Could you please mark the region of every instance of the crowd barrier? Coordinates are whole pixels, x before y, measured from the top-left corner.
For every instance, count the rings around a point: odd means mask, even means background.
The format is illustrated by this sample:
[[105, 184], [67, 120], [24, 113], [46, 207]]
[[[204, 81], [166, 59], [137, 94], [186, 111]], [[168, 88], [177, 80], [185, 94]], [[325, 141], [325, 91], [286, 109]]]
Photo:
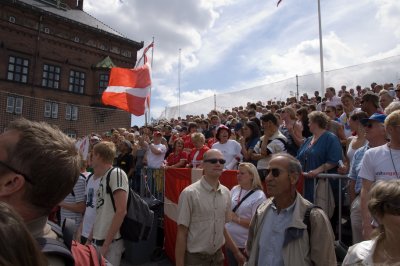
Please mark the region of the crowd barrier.
[[[180, 168], [158, 169], [144, 168], [142, 171], [142, 179], [140, 195], [147, 198], [152, 197], [164, 202], [164, 217], [163, 221], [164, 235], [165, 239], [164, 244], [165, 253], [171, 261], [175, 262], [175, 248], [177, 229], [177, 222], [178, 204], [179, 196], [183, 189], [200, 179], [203, 173], [203, 169]], [[237, 171], [231, 170], [227, 170], [222, 173], [220, 180], [221, 183], [230, 189], [237, 185]], [[332, 174], [320, 174], [314, 178], [314, 184], [316, 184], [318, 179], [334, 180], [338, 180], [339, 184], [339, 188], [342, 188], [343, 181], [348, 179], [346, 175]], [[342, 240], [342, 211], [343, 204], [342, 189], [339, 189], [338, 198], [338, 240]], [[298, 186], [298, 190], [301, 192], [303, 186]], [[327, 190], [325, 194], [329, 194]], [[302, 183], [303, 179], [299, 182]]]

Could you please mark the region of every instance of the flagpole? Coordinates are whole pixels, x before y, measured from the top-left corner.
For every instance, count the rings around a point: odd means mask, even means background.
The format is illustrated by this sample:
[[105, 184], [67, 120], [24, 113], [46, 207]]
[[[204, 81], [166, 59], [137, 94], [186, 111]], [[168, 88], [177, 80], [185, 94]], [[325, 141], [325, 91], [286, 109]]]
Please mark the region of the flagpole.
[[[153, 47], [152, 45], [151, 64], [150, 62], [151, 68], [151, 73], [153, 73], [153, 65], [154, 49], [154, 43], [155, 39], [153, 35], [152, 41]], [[151, 92], [152, 88], [150, 86], [149, 94], [150, 92], [150, 102], [148, 106], [148, 119], [151, 119]]]
[[323, 49], [322, 34], [321, 17], [320, 4], [320, 0], [318, 0], [318, 11], [319, 29], [319, 35], [320, 53], [320, 71], [321, 78], [320, 76], [321, 86], [321, 94], [323, 97], [325, 88], [324, 81], [324, 68]]
[[178, 117], [180, 117], [180, 104], [181, 90], [180, 86], [181, 72], [181, 47], [179, 50], [179, 55], [178, 72]]

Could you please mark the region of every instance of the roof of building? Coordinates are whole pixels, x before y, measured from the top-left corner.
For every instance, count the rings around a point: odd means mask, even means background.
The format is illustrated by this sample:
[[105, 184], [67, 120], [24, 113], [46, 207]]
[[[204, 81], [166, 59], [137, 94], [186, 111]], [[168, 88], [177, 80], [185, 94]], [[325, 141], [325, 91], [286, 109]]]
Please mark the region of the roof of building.
[[[104, 23], [82, 10], [76, 9], [71, 9], [61, 2], [61, 6], [57, 7], [57, 1], [51, 0], [47, 0], [42, 1], [38, 0], [17, 0], [16, 2], [23, 5], [28, 5], [39, 10], [50, 13], [57, 16], [62, 17], [68, 20], [82, 24], [91, 28], [94, 30], [105, 32], [136, 43], [142, 47], [143, 47], [143, 42], [138, 42], [128, 39], [128, 38]], [[51, 3], [54, 2], [54, 4]]]
[[96, 68], [111, 68], [116, 66], [112, 61], [110, 57], [108, 56], [106, 56], [103, 60], [96, 64]]

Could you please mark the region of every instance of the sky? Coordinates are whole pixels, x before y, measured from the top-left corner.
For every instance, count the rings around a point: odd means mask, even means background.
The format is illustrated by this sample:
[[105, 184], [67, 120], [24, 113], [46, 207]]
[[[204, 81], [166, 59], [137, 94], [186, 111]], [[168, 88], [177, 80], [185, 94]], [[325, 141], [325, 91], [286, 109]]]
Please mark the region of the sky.
[[[248, 101], [274, 99], [286, 99], [292, 91], [296, 90], [295, 76], [299, 74], [299, 91], [311, 93], [315, 90], [320, 90], [320, 69], [317, 0], [283, 0], [277, 8], [275, 0], [84, 0], [84, 10], [130, 39], [137, 41], [144, 41], [145, 46], [155, 39], [152, 79], [151, 117], [158, 118], [166, 108], [176, 110], [172, 115], [177, 115], [176, 108], [170, 108], [178, 105], [178, 77], [179, 49], [181, 49], [180, 96], [181, 107], [179, 114], [184, 115], [188, 113], [207, 113], [214, 105], [213, 95], [217, 94], [217, 107], [221, 109], [244, 104]], [[381, 83], [387, 82], [400, 83], [400, 15], [400, 0], [321, 0], [322, 35], [324, 52], [325, 87], [332, 86], [339, 88], [342, 83], [350, 87], [357, 85], [367, 86], [374, 81]], [[143, 117], [139, 118], [134, 117], [133, 124], [143, 124]], [[138, 57], [143, 53], [139, 50]]]

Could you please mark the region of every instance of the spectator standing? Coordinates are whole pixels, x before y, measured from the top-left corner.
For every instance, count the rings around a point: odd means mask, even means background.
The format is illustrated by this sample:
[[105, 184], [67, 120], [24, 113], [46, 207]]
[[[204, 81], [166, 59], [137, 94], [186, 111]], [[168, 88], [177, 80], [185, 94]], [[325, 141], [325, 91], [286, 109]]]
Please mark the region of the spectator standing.
[[[116, 148], [114, 144], [110, 142], [100, 142], [94, 146], [92, 162], [94, 172], [101, 176], [99, 188], [97, 192], [96, 215], [92, 233], [89, 237], [88, 242], [92, 241], [94, 245], [98, 246], [102, 255], [114, 266], [119, 266], [124, 248], [124, 244], [119, 231], [126, 213], [129, 186], [127, 177], [124, 171], [119, 168], [113, 168], [112, 163], [116, 153]], [[113, 197], [114, 201], [110, 198]]]
[[160, 169], [163, 164], [165, 154], [167, 149], [165, 145], [161, 143], [162, 137], [162, 136], [161, 132], [157, 131], [156, 130], [153, 134], [153, 143], [149, 144], [147, 154], [147, 166], [150, 168], [156, 169]]
[[312, 134], [309, 127], [309, 123], [308, 112], [307, 108], [303, 107], [296, 111], [297, 121], [297, 125], [301, 128], [302, 136], [303, 141], [302, 141], [300, 145], [304, 142], [304, 139], [310, 137]]
[[193, 133], [192, 136], [192, 142], [194, 146], [194, 147], [191, 151], [188, 157], [188, 163], [190, 168], [198, 168], [201, 166], [203, 159], [204, 153], [209, 149], [207, 145], [205, 145], [205, 138], [203, 134], [201, 133]]
[[307, 208], [309, 208], [313, 205], [296, 192], [296, 185], [301, 174], [302, 170], [300, 163], [292, 156], [288, 154], [277, 154], [272, 157], [269, 165], [266, 181], [267, 188], [271, 197], [259, 206], [250, 225], [247, 247], [249, 258], [247, 265], [251, 266], [262, 265], [323, 265], [336, 266], [336, 260], [334, 246], [334, 235], [328, 219], [323, 211], [318, 208], [313, 208], [310, 213], [310, 235], [308, 234], [307, 225], [304, 224], [304, 219]]
[[352, 115], [360, 109], [355, 108], [354, 104], [355, 104], [353, 96], [350, 94], [345, 94], [341, 97], [341, 101], [343, 106], [343, 112], [340, 116], [339, 118], [339, 122], [344, 126], [344, 133], [346, 137], [347, 138], [351, 136], [352, 132], [350, 128], [349, 122], [351, 115]]
[[[227, 223], [225, 227], [240, 251], [244, 254], [245, 245], [248, 235], [248, 230], [251, 220], [259, 205], [266, 200], [262, 187], [261, 181], [256, 168], [252, 163], [241, 163], [238, 168], [238, 173], [237, 177], [238, 181], [238, 185], [232, 188], [231, 192], [232, 216], [231, 222]], [[229, 266], [237, 265], [236, 259], [228, 248], [227, 252], [228, 262]]]
[[337, 96], [336, 95], [335, 89], [332, 87], [328, 87], [326, 90], [325, 96], [326, 98], [326, 106], [332, 106], [336, 107], [337, 105], [341, 104], [341, 98]]
[[240, 144], [236, 141], [230, 139], [231, 134], [231, 130], [227, 127], [223, 125], [220, 125], [217, 130], [216, 137], [218, 141], [212, 145], [212, 149], [216, 149], [220, 151], [224, 156], [226, 163], [224, 164], [224, 168], [229, 170], [236, 169], [237, 164], [240, 162], [243, 157], [241, 153], [241, 148]]
[[[361, 200], [361, 207], [363, 230], [363, 235], [364, 239], [369, 239], [372, 230], [371, 223], [371, 216], [367, 209], [368, 199], [368, 194], [374, 182], [383, 180], [400, 179], [400, 166], [398, 163], [400, 160], [400, 111], [395, 111], [385, 118], [385, 115], [377, 114], [371, 117], [367, 120], [363, 120], [367, 127], [369, 127], [372, 120], [384, 120], [385, 122], [386, 133], [390, 136], [390, 142], [384, 145], [369, 149], [364, 155], [359, 175], [362, 179]], [[371, 125], [372, 126], [383, 126], [381, 125]]]
[[368, 92], [362, 96], [361, 105], [361, 110], [367, 113], [368, 116], [372, 116], [375, 113], [382, 113], [379, 109], [379, 97], [377, 94], [370, 92]]
[[169, 155], [167, 159], [166, 168], [183, 168], [186, 166], [188, 158], [188, 154], [183, 150], [184, 146], [184, 143], [182, 139], [179, 138], [174, 141], [174, 143], [172, 147], [172, 151]]
[[[59, 204], [72, 190], [77, 180], [80, 170], [80, 157], [72, 140], [59, 130], [43, 122], [34, 122], [23, 119], [18, 119], [10, 123], [7, 127], [7, 131], [0, 135], [0, 183], [0, 201], [7, 203], [22, 217], [33, 237], [38, 238], [42, 237], [47, 238], [57, 239], [57, 235], [53, 232], [47, 222], [47, 218], [53, 208]], [[46, 254], [49, 265], [65, 265], [63, 258], [55, 255]]]
[[391, 102], [393, 102], [394, 98], [390, 95], [388, 91], [384, 90], [382, 90], [379, 94], [379, 100], [380, 106], [382, 110], [386, 110], [385, 109]]
[[29, 232], [22, 218], [7, 204], [3, 202], [0, 202], [0, 265], [5, 266], [19, 265], [28, 266], [42, 266], [47, 264], [47, 261], [39, 249], [37, 244]]
[[75, 222], [74, 233], [76, 233], [82, 220], [83, 214], [85, 210], [85, 190], [86, 180], [84, 175], [80, 174], [77, 181], [72, 190], [70, 194], [68, 194], [66, 198], [59, 204], [60, 208], [60, 215], [61, 219], [60, 224], [62, 225], [65, 219], [68, 218]]
[[[304, 144], [300, 148], [297, 157], [301, 163], [303, 171], [307, 173], [307, 177], [304, 181], [304, 197], [308, 200], [312, 202], [314, 201], [314, 181], [312, 178], [316, 177], [318, 174], [327, 172], [330, 173], [334, 172], [339, 160], [342, 160], [342, 148], [339, 139], [332, 133], [326, 130], [329, 119], [323, 112], [315, 111], [309, 114], [309, 120], [310, 130], [313, 135], [305, 140]], [[339, 189], [336, 185], [336, 191]]]
[[386, 132], [383, 126], [385, 116], [380, 114], [374, 115], [369, 118], [365, 117], [367, 113], [361, 112], [353, 115], [351, 119], [358, 118], [360, 123], [364, 121], [362, 125], [364, 128], [367, 143], [356, 151], [351, 161], [350, 170], [348, 175], [350, 179], [349, 188], [350, 201], [351, 203], [350, 214], [352, 230], [353, 244], [363, 241], [362, 230], [362, 219], [360, 203], [360, 196], [362, 185], [362, 180], [359, 174], [361, 168], [364, 155], [368, 149], [383, 145], [387, 143], [386, 136]]
[[129, 181], [131, 182], [134, 172], [134, 165], [132, 153], [132, 144], [127, 140], [122, 140], [118, 146], [118, 148], [120, 152], [117, 158], [116, 163], [117, 161], [116, 166], [120, 168], [125, 172], [127, 176]]
[[250, 121], [248, 122], [247, 122], [243, 128], [243, 135], [240, 139], [239, 141], [241, 145], [243, 158], [243, 161], [248, 162], [252, 162], [256, 166], [256, 162], [251, 160], [251, 155], [253, 150], [255, 146], [259, 140], [260, 134], [260, 130], [256, 122]]
[[190, 265], [223, 265], [224, 257], [221, 249], [225, 241], [228, 248], [234, 251], [235, 257], [243, 264], [244, 258], [226, 231], [224, 224], [230, 220], [231, 206], [229, 189], [219, 183], [219, 178], [222, 173], [225, 161], [220, 151], [211, 149], [204, 154], [203, 169], [204, 175], [200, 180], [185, 188], [180, 194], [178, 206], [178, 217], [177, 222], [178, 226], [175, 251], [176, 263], [177, 266]]
[[266, 172], [265, 172], [268, 167], [269, 162], [272, 154], [283, 152], [286, 152], [287, 139], [279, 130], [278, 121], [275, 114], [271, 113], [266, 113], [261, 118], [264, 134], [257, 143], [252, 154], [251, 160], [257, 161], [257, 169], [259, 174], [262, 181], [264, 181], [266, 176]]
[[140, 192], [141, 180], [141, 176], [145, 163], [145, 156], [146, 152], [148, 149], [148, 143], [145, 141], [144, 136], [138, 136], [138, 141], [134, 146], [132, 152], [132, 154], [134, 162], [134, 170], [135, 168], [133, 179], [132, 186], [134, 190], [138, 193]]
[[400, 260], [399, 246], [400, 244], [399, 238], [400, 230], [399, 207], [398, 205], [400, 201], [400, 180], [383, 181], [376, 184], [372, 189], [370, 193], [370, 198], [368, 202], [368, 208], [370, 212], [380, 225], [375, 231], [373, 239], [359, 243], [349, 248], [348, 252], [344, 260], [342, 265], [346, 266], [355, 265], [398, 265]]
[[283, 121], [283, 123], [280, 127], [279, 129], [282, 134], [286, 137], [287, 141], [287, 152], [293, 156], [296, 156], [299, 147], [303, 142], [302, 129], [300, 125], [296, 123], [296, 113], [294, 109], [290, 107], [284, 107], [282, 110], [281, 117]]

